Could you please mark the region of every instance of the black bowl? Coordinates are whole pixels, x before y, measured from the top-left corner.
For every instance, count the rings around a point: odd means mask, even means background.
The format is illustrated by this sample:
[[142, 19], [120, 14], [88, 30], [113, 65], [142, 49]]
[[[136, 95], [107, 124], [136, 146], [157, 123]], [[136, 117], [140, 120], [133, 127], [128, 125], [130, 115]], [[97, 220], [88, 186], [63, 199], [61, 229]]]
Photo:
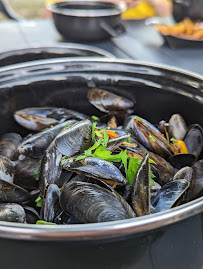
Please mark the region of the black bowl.
[[[126, 220], [105, 223], [61, 226], [47, 226], [5, 223], [0, 223], [0, 259], [2, 268], [13, 269], [60, 268], [83, 269], [144, 269], [202, 269], [203, 253], [203, 197], [189, 203], [164, 212], [147, 216]], [[90, 114], [101, 115], [87, 100], [86, 96], [89, 89], [95, 87], [106, 89], [136, 101], [135, 108], [135, 113], [154, 123], [162, 119], [168, 120], [173, 113], [181, 113], [186, 120], [188, 124], [195, 123], [203, 124], [203, 79], [196, 75], [170, 68], [141, 63], [107, 60], [77, 59], [79, 60], [58, 59], [38, 62], [28, 65], [20, 65], [13, 67], [0, 69], [0, 100], [1, 104], [0, 117], [0, 133], [15, 131], [23, 133], [23, 129], [16, 124], [13, 119], [13, 113], [18, 109], [30, 106], [39, 106], [52, 105], [75, 109]]]
[[65, 40], [72, 41], [93, 41], [106, 39], [111, 37], [116, 36], [126, 31], [121, 23], [121, 14], [126, 8], [125, 2], [115, 3], [106, 1], [89, 1], [91, 0], [81, 1], [76, 0], [74, 1], [67, 1], [51, 4], [48, 8], [52, 13], [53, 20], [56, 28]]

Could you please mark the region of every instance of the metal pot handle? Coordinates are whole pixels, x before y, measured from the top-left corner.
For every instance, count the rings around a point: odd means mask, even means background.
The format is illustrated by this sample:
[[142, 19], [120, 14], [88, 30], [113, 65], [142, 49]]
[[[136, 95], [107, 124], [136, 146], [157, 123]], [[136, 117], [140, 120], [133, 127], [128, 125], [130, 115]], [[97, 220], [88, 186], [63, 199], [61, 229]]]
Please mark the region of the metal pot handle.
[[121, 23], [117, 25], [114, 27], [111, 26], [104, 21], [103, 21], [100, 23], [100, 27], [110, 35], [112, 36], [110, 37], [116, 37], [124, 33], [126, 32], [124, 31], [126, 31], [124, 26]]
[[0, 12], [1, 12], [8, 18], [12, 20], [19, 21], [24, 20], [14, 12], [10, 7], [7, 1], [3, 0], [0, 0]]

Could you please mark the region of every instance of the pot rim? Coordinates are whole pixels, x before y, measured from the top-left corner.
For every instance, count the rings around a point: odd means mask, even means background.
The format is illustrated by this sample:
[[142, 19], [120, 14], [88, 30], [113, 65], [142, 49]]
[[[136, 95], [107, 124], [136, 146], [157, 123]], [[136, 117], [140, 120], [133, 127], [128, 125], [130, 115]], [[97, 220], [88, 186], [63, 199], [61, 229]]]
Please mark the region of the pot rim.
[[[59, 3], [53, 3], [48, 5], [47, 8], [50, 11], [54, 14], [63, 15], [80, 18], [81, 17], [86, 18], [84, 17], [91, 18], [107, 17], [111, 16], [120, 15], [125, 11], [127, 10], [127, 5], [123, 2], [114, 3], [114, 2], [97, 1], [95, 2], [91, 0], [74, 0], [72, 1], [66, 1], [60, 2], [61, 6], [64, 3], [76, 2], [93, 3], [93, 2], [97, 4], [101, 3], [107, 5], [111, 4], [115, 6], [115, 11], [110, 13], [108, 9], [104, 9], [99, 12], [96, 10], [91, 13], [88, 14], [84, 9], [66, 9], [58, 8], [58, 5]], [[111, 9], [113, 8], [108, 8]]]
[[[193, 201], [169, 210], [147, 216], [143, 216], [138, 218], [101, 223], [81, 224], [74, 224], [65, 226], [63, 225], [45, 225], [23, 224], [4, 222], [0, 222], [0, 237], [5, 238], [25, 240], [62, 241], [76, 241], [105, 239], [120, 238], [134, 234], [149, 231], [155, 229], [161, 228], [167, 225], [175, 223], [203, 212], [203, 196]], [[32, 67], [54, 64], [66, 63], [89, 62], [96, 63], [100, 62], [105, 63], [136, 65], [158, 68], [168, 71], [177, 72], [180, 74], [189, 76], [191, 78], [197, 79], [203, 82], [203, 77], [195, 73], [192, 73], [181, 69], [168, 66], [138, 61], [115, 59], [87, 58], [69, 58], [44, 60], [36, 61], [32, 63], [18, 64], [12, 66], [0, 68], [0, 73], [15, 70], [22, 69], [28, 67]]]

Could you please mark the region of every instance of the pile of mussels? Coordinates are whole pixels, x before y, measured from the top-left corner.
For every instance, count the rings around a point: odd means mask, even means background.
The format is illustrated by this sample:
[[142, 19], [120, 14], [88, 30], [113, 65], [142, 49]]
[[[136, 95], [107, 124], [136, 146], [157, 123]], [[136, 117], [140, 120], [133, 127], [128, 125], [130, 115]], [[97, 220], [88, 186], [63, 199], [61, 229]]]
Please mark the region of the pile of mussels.
[[199, 160], [203, 145], [203, 130], [200, 125], [194, 124], [188, 128], [182, 116], [178, 114], [172, 115], [168, 122], [162, 121], [158, 123], [156, 127], [140, 116], [132, 115], [134, 105], [130, 100], [100, 89], [90, 89], [87, 97], [90, 103], [105, 114], [100, 119], [96, 116], [91, 117], [73, 110], [51, 107], [37, 107], [27, 108], [17, 111], [14, 115], [15, 120], [22, 126], [28, 129], [33, 133], [23, 138], [18, 133], [6, 133], [0, 139], [0, 220], [4, 221], [25, 223], [70, 224], [103, 222], [133, 218], [166, 210], [197, 198], [203, 195], [203, 160]]

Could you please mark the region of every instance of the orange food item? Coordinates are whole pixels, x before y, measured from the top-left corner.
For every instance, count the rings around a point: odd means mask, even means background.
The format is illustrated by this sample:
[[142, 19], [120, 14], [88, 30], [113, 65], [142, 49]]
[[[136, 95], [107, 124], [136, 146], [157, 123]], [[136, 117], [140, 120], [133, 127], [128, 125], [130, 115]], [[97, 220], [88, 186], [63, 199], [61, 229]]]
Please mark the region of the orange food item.
[[172, 26], [170, 26], [156, 25], [155, 27], [161, 34], [166, 35], [172, 35], [184, 38], [196, 40], [203, 40], [203, 28], [199, 22], [192, 22], [189, 18], [185, 18], [184, 20]]
[[[116, 133], [110, 130], [106, 130], [107, 133], [110, 138], [117, 138], [118, 136]], [[98, 131], [102, 134], [103, 132], [103, 130]]]
[[181, 153], [184, 154], [188, 154], [188, 151], [186, 145], [184, 141], [180, 140], [177, 139], [177, 142], [174, 142], [172, 145], [172, 147], [176, 155], [177, 154]]

